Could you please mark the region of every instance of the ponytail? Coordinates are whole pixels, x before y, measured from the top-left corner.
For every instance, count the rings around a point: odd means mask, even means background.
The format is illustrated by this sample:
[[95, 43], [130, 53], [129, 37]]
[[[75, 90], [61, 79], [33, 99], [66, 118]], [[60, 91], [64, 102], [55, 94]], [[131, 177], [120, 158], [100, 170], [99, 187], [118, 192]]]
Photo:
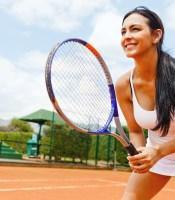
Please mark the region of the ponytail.
[[160, 50], [159, 52], [158, 50], [159, 55], [159, 59], [157, 68], [156, 83], [156, 103], [157, 121], [157, 125], [151, 130], [156, 130], [160, 129], [162, 136], [166, 136], [168, 132], [170, 125], [171, 121], [173, 118], [175, 114], [175, 59], [172, 57], [167, 53]]

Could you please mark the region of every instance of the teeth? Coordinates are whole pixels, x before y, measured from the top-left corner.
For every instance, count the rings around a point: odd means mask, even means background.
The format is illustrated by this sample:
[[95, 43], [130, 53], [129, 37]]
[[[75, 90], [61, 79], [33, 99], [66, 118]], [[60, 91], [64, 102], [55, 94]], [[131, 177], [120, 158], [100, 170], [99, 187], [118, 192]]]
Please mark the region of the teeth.
[[128, 44], [124, 46], [127, 48], [128, 46], [132, 46], [136, 44]]

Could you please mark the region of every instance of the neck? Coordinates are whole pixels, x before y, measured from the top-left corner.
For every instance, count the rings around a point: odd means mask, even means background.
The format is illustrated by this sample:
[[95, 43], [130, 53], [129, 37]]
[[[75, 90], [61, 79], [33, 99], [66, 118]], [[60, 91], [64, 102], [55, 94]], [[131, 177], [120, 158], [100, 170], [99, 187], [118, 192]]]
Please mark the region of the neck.
[[156, 71], [157, 67], [158, 57], [157, 50], [156, 52], [150, 51], [152, 52], [148, 52], [147, 55], [143, 55], [139, 57], [139, 56], [136, 58], [134, 58], [135, 68], [135, 76], [141, 78], [143, 80], [148, 81], [155, 80], [156, 76]]

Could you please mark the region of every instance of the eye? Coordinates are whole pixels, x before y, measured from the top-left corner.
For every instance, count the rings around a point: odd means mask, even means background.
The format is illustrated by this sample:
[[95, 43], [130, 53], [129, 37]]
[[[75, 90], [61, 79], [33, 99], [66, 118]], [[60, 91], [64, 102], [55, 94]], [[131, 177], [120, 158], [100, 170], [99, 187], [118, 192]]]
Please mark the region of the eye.
[[123, 36], [126, 32], [126, 30], [121, 30], [121, 35]]
[[132, 30], [133, 31], [135, 32], [140, 31], [140, 28], [136, 27], [133, 27]]

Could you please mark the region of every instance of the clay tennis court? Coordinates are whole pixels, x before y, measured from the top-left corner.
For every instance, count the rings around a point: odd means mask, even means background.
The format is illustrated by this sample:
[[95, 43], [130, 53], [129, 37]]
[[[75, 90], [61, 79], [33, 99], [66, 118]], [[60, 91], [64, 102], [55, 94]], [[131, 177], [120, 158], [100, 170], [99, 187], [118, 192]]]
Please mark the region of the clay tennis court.
[[[23, 167], [18, 167], [0, 166], [0, 199], [7, 200], [118, 200], [120, 199], [128, 178], [130, 172], [123, 172], [111, 170], [68, 169], [55, 168]], [[173, 178], [168, 184], [154, 200], [173, 200], [175, 195], [175, 179]]]

